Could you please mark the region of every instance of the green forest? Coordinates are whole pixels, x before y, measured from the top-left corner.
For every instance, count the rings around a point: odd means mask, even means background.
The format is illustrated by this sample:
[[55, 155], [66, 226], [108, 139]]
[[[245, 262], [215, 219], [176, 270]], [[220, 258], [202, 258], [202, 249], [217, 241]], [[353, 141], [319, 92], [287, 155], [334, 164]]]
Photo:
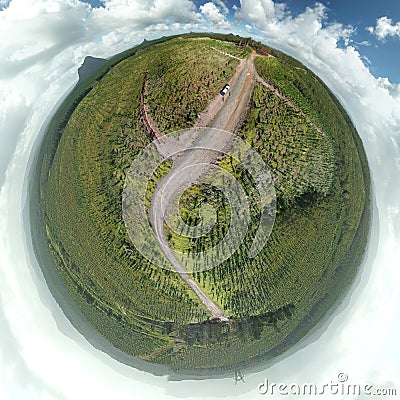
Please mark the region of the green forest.
[[[69, 296], [92, 326], [117, 348], [150, 362], [167, 365], [176, 371], [228, 370], [279, 354], [301, 339], [343, 296], [356, 275], [368, 241], [370, 216], [370, 182], [368, 165], [361, 141], [347, 113], [323, 82], [300, 62], [249, 38], [214, 34], [188, 34], [144, 43], [114, 57], [85, 81], [79, 84], [63, 103], [49, 124], [37, 161], [37, 180], [32, 188], [37, 207], [31, 212], [35, 251], [46, 276], [55, 271], [67, 290]], [[281, 97], [257, 81], [242, 125], [236, 134], [248, 142], [261, 156], [271, 172], [277, 195], [277, 213], [274, 227], [268, 243], [257, 257], [250, 259], [248, 253], [260, 214], [256, 197], [250, 200], [252, 222], [245, 240], [232, 257], [213, 269], [192, 275], [204, 292], [229, 315], [229, 322], [215, 321], [195, 294], [176, 273], [158, 268], [142, 257], [132, 244], [123, 221], [121, 202], [126, 174], [138, 152], [152, 141], [141, 114], [141, 98], [143, 92], [151, 118], [163, 134], [192, 126], [197, 118], [234, 74], [239, 61], [256, 53], [254, 64], [258, 75], [280, 93]], [[223, 238], [229, 226], [231, 210], [222, 193], [207, 185], [195, 185], [183, 195], [180, 204], [181, 215], [188, 225], [197, 226], [200, 205], [207, 202], [215, 208], [218, 222], [207, 235], [194, 239], [166, 230], [171, 247], [194, 254], [213, 245]], [[236, 177], [249, 195], [253, 192], [254, 183], [233, 159], [222, 156], [216, 163]], [[155, 172], [149, 184], [146, 200], [148, 205], [158, 180], [167, 173], [172, 163], [167, 162]]]

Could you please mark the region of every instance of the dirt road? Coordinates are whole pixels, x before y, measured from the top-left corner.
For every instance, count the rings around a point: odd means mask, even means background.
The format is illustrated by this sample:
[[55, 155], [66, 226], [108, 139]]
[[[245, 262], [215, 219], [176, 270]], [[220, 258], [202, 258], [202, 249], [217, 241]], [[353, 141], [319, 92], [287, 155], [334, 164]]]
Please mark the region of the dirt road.
[[[176, 158], [168, 175], [161, 179], [156, 188], [153, 195], [149, 213], [152, 226], [162, 250], [169, 260], [173, 267], [196, 294], [214, 317], [227, 322], [227, 317], [223, 312], [202, 290], [181, 265], [170, 248], [164, 232], [164, 216], [166, 207], [177, 193], [181, 193], [207, 171], [207, 166], [214, 161], [218, 154], [216, 151], [193, 150], [182, 153]], [[193, 129], [195, 137], [197, 128], [206, 125], [210, 128], [222, 129], [229, 132], [234, 132], [240, 125], [246, 113], [251, 97], [255, 82], [255, 70], [253, 62], [254, 54], [247, 59], [242, 60], [234, 76], [230, 82], [231, 88], [230, 93], [223, 98], [219, 94], [201, 116]], [[217, 135], [213, 129], [203, 129], [198, 137], [190, 145], [196, 147], [221, 150], [230, 145], [226, 136]], [[159, 152], [170, 154], [175, 144], [179, 150], [182, 143], [178, 144], [171, 141], [164, 146], [169, 146], [167, 151], [163, 150], [164, 143], [160, 143]], [[180, 170], [179, 180], [172, 178]]]

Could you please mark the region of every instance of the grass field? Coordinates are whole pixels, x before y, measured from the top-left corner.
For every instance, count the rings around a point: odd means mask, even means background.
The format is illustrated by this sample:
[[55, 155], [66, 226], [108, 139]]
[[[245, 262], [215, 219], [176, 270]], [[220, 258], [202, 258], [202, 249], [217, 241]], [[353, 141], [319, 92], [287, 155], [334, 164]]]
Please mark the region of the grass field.
[[[259, 152], [273, 175], [278, 198], [278, 212], [274, 228], [266, 247], [255, 259], [249, 259], [248, 253], [255, 230], [252, 224], [243, 244], [232, 257], [214, 269], [194, 274], [194, 278], [212, 300], [230, 316], [229, 324], [210, 321], [208, 311], [177, 274], [157, 268], [143, 258], [131, 244], [122, 218], [121, 199], [125, 175], [137, 153], [151, 141], [140, 115], [140, 97], [145, 87], [147, 106], [154, 121], [163, 133], [190, 126], [233, 74], [239, 61], [222, 53], [244, 58], [252, 52], [251, 45], [259, 50], [261, 45], [237, 37], [189, 35], [148, 43], [114, 58], [69, 97], [51, 123], [39, 157], [41, 212], [34, 218], [46, 239], [51, 261], [42, 262], [42, 268], [56, 268], [70, 295], [90, 323], [113, 344], [125, 352], [153, 362], [166, 364], [177, 370], [185, 369], [230, 368], [279, 353], [294, 343], [322, 318], [346, 291], [356, 273], [364, 252], [369, 232], [369, 171], [362, 144], [346, 112], [323, 83], [299, 62], [272, 49], [267, 49], [274, 57], [255, 57], [257, 73], [303, 112], [299, 114], [263, 85], [256, 85], [245, 121], [238, 134]], [[196, 226], [200, 203], [209, 202], [217, 209], [217, 225], [204, 237], [190, 240], [170, 232], [167, 236], [173, 247], [189, 252], [210, 247], [224, 236], [229, 224], [230, 210], [221, 193], [205, 185], [199, 185], [186, 192], [181, 201], [181, 212], [186, 223]], [[249, 193], [252, 183], [231, 159], [223, 158], [218, 164], [235, 175]], [[147, 195], [148, 205], [157, 180], [168, 172], [171, 164], [167, 163], [153, 174]], [[260, 211], [256, 199], [251, 205], [253, 221], [257, 220]]]

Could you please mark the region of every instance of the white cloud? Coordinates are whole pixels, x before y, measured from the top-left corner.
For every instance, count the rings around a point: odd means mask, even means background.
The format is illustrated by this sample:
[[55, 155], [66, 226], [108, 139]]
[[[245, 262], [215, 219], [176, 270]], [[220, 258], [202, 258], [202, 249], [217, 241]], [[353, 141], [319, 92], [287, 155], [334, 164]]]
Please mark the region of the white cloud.
[[9, 4], [10, 0], [0, 0], [0, 10], [7, 7]]
[[[399, 187], [398, 178], [400, 171], [400, 86], [391, 84], [388, 79], [373, 77], [356, 49], [348, 45], [352, 34], [352, 28], [327, 23], [326, 9], [320, 4], [294, 18], [286, 13], [284, 7], [269, 0], [242, 0], [236, 16], [254, 29], [261, 39], [301, 60], [322, 78], [346, 106], [365, 144], [373, 176], [378, 214], [374, 214], [374, 232], [378, 237], [369, 249], [367, 262], [347, 306], [331, 320], [329, 329], [313, 337], [304, 348], [280, 360], [266, 371], [246, 376], [246, 385], [233, 385], [231, 378], [208, 382], [172, 382], [123, 366], [92, 347], [73, 329], [53, 300], [29, 252], [29, 239], [25, 238], [26, 221], [25, 208], [26, 173], [32, 151], [38, 143], [40, 129], [55, 105], [76, 81], [78, 67], [85, 55], [108, 56], [154, 35], [161, 35], [157, 30], [189, 29], [199, 23], [199, 16], [193, 3], [185, 0], [160, 1], [106, 1], [106, 9], [94, 9], [76, 0], [13, 0], [8, 8], [0, 12], [0, 34], [2, 45], [0, 52], [0, 161], [0, 326], [0, 395], [2, 399], [44, 399], [117, 398], [122, 400], [135, 398], [160, 399], [191, 397], [212, 399], [224, 396], [241, 399], [260, 398], [255, 389], [265, 376], [284, 382], [330, 381], [340, 369], [358, 381], [368, 380], [377, 385], [389, 382], [400, 389], [399, 350], [397, 333], [400, 329], [398, 286], [399, 277], [398, 266], [400, 235]], [[225, 11], [218, 2], [213, 3], [223, 18]], [[338, 46], [344, 41], [345, 47]]]
[[201, 12], [205, 17], [207, 19], [216, 27], [229, 29], [231, 27], [230, 22], [226, 20], [225, 16], [215, 4], [211, 2], [208, 2], [203, 5], [202, 4], [199, 8]]
[[371, 65], [372, 63], [372, 61], [366, 56], [362, 56], [362, 60], [364, 60], [366, 64]]
[[0, 79], [14, 76], [25, 70], [30, 69], [38, 63], [46, 63], [53, 59], [58, 53], [73, 44], [81, 43], [88, 40], [85, 20], [88, 10], [87, 6], [77, 1], [75, 5], [70, 3], [43, 2], [15, 0], [11, 2], [8, 8], [0, 12], [0, 35], [3, 44], [0, 50]]
[[177, 22], [188, 23], [199, 19], [200, 15], [196, 12], [196, 8], [192, 1], [186, 0], [173, 0], [169, 1], [157, 0], [104, 0], [104, 8], [97, 8], [92, 10], [92, 19], [94, 24], [100, 26], [104, 25], [109, 28], [113, 26], [116, 27], [121, 27], [121, 22], [124, 21], [130, 24], [130, 29], [140, 29], [145, 26], [162, 23], [167, 19]]
[[[11, 77], [26, 69], [30, 68], [38, 63], [47, 63], [63, 50], [72, 45], [76, 46], [95, 41], [98, 37], [112, 33], [122, 36], [125, 43], [132, 42], [138, 39], [144, 29], [153, 26], [171, 25], [175, 23], [190, 24], [194, 27], [200, 21], [201, 15], [197, 13], [195, 5], [189, 0], [173, 0], [169, 1], [155, 0], [104, 0], [105, 8], [96, 8], [92, 9], [89, 5], [78, 0], [13, 0], [8, 7], [0, 12], [0, 36], [2, 44], [0, 51], [0, 79]], [[111, 36], [106, 40], [109, 45]]]
[[268, 21], [269, 22], [273, 22], [281, 18], [285, 15], [285, 11], [286, 5], [283, 3], [276, 3], [272, 0], [241, 0], [241, 8], [234, 7], [235, 12], [235, 17], [240, 20], [246, 20], [254, 22], [256, 24], [263, 24]]
[[364, 46], [368, 47], [372, 45], [371, 44], [370, 42], [365, 40], [366, 41], [356, 42], [354, 43], [360, 46]]
[[229, 13], [229, 9], [228, 8], [224, 2], [225, 1], [219, 0], [213, 0], [212, 2], [216, 4], [220, 9], [223, 14], [225, 14], [225, 15]]
[[379, 40], [382, 40], [389, 36], [392, 37], [400, 37], [400, 21], [394, 24], [391, 18], [385, 16], [378, 19], [375, 27], [370, 26], [367, 29], [370, 33], [375, 35]]
[[247, 32], [251, 32], [252, 28], [252, 26], [248, 24], [245, 24], [245, 30], [246, 28]]

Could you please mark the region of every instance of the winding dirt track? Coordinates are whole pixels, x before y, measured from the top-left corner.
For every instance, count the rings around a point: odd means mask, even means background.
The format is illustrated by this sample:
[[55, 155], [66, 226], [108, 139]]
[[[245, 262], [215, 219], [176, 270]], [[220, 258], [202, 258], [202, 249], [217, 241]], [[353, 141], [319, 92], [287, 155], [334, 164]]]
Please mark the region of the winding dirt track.
[[[228, 318], [222, 311], [202, 290], [179, 263], [169, 246], [164, 231], [164, 215], [165, 209], [175, 194], [187, 188], [207, 171], [207, 165], [214, 161], [218, 153], [212, 150], [208, 151], [202, 150], [191, 150], [180, 154], [174, 161], [173, 166], [168, 175], [161, 179], [156, 188], [153, 195], [149, 213], [152, 226], [160, 246], [176, 271], [197, 295], [214, 317], [227, 322]], [[253, 54], [247, 59], [241, 61], [234, 76], [230, 82], [231, 89], [225, 100], [219, 94], [201, 115], [195, 126], [194, 131], [199, 127], [217, 128], [233, 133], [240, 125], [248, 107], [255, 82], [255, 70], [253, 62], [254, 56]], [[204, 129], [191, 146], [222, 150], [229, 146], [226, 137], [216, 134], [213, 129]], [[159, 153], [170, 153], [176, 144], [168, 140], [167, 143], [159, 143]], [[170, 179], [177, 171], [181, 171], [179, 179]], [[202, 164], [197, 168], [186, 168], [197, 164]], [[168, 151], [165, 151], [165, 146], [169, 146]]]
[[[181, 265], [170, 248], [164, 232], [164, 216], [167, 206], [177, 193], [182, 193], [207, 172], [209, 166], [218, 156], [218, 150], [227, 150], [230, 144], [226, 136], [216, 134], [214, 129], [197, 129], [201, 127], [215, 128], [234, 133], [240, 126], [248, 108], [255, 83], [260, 83], [270, 90], [296, 112], [305, 115], [291, 101], [284, 96], [272, 85], [260, 77], [255, 70], [254, 64], [255, 52], [246, 59], [241, 59], [235, 74], [229, 82], [231, 89], [225, 100], [218, 94], [205, 110], [200, 114], [192, 130], [179, 139], [179, 144], [176, 140], [163, 137], [148, 113], [144, 98], [145, 86], [142, 96], [143, 119], [150, 134], [160, 140], [157, 146], [158, 152], [167, 157], [173, 152], [182, 152], [177, 156], [173, 156], [174, 162], [169, 174], [160, 180], [154, 192], [149, 212], [151, 223], [157, 239], [163, 251], [175, 270], [199, 298], [213, 316], [222, 321], [228, 321], [228, 317], [223, 312], [202, 290]], [[204, 148], [202, 150], [183, 151], [187, 146]], [[238, 58], [215, 49], [227, 57]], [[180, 172], [179, 179], [172, 179], [177, 172]], [[319, 133], [324, 133], [319, 129], [307, 119]]]

